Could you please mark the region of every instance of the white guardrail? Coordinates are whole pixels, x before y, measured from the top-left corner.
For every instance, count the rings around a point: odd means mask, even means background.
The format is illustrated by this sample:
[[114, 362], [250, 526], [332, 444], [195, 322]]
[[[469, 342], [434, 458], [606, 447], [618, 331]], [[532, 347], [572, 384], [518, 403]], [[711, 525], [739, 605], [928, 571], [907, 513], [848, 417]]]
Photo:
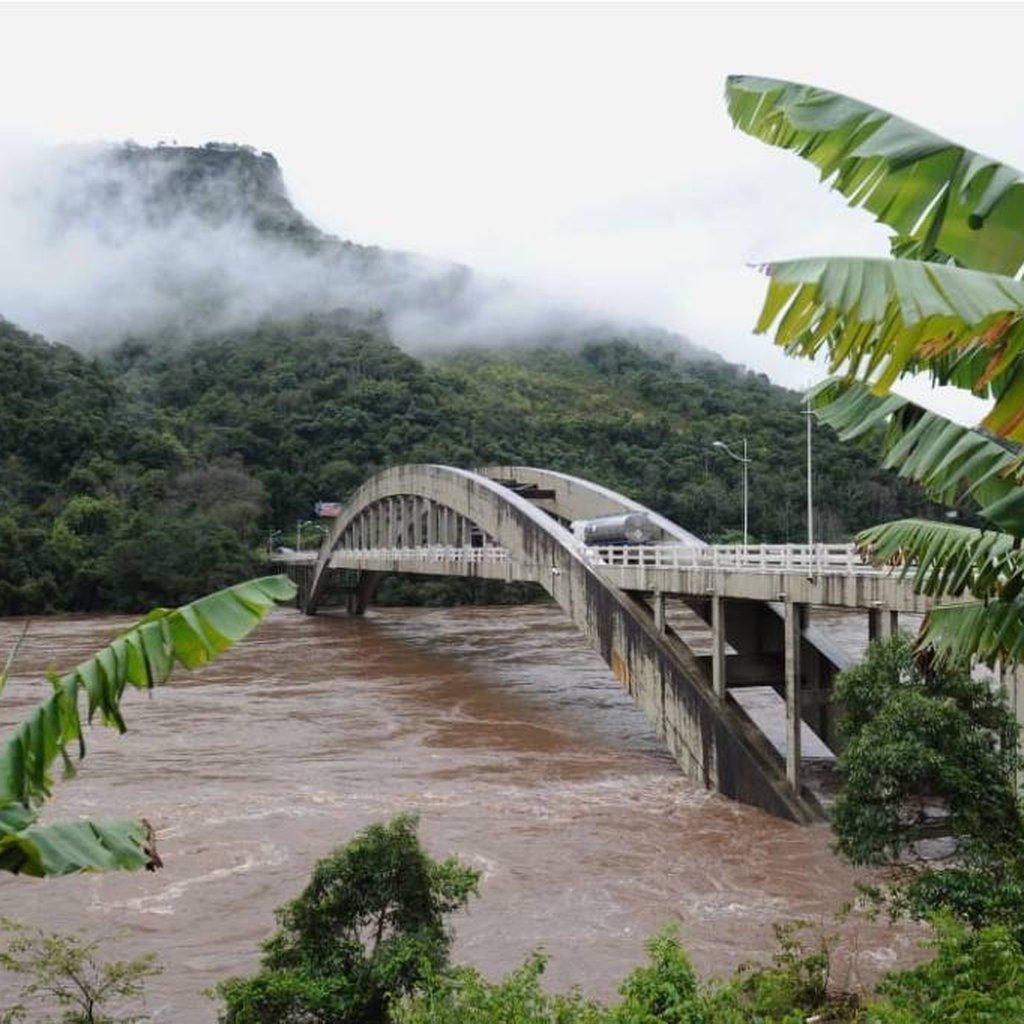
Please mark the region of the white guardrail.
[[[786, 573], [848, 575], [887, 575], [891, 568], [873, 566], [865, 560], [853, 545], [843, 544], [708, 545], [696, 546], [670, 544], [616, 545], [580, 547], [579, 552], [590, 564], [612, 567], [642, 567], [685, 570], [696, 569], [758, 573]], [[333, 555], [341, 560], [346, 557], [376, 559], [397, 563], [453, 563], [467, 565], [508, 562], [509, 552], [501, 547], [466, 547], [432, 546], [359, 549], [337, 549]], [[278, 553], [274, 559], [283, 562], [310, 562], [318, 556], [316, 551]]]

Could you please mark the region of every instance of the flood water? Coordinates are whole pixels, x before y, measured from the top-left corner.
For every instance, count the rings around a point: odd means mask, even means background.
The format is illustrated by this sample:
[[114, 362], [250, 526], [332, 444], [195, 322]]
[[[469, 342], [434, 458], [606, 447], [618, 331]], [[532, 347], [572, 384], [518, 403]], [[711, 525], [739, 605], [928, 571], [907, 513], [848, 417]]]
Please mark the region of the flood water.
[[[106, 937], [114, 955], [156, 952], [166, 971], [151, 983], [147, 1009], [160, 1022], [212, 1022], [218, 1006], [202, 990], [257, 963], [259, 942], [273, 929], [273, 909], [300, 891], [314, 862], [366, 824], [406, 810], [420, 813], [422, 837], [434, 855], [457, 854], [483, 871], [481, 897], [456, 920], [456, 957], [495, 975], [514, 967], [537, 945], [549, 951], [551, 988], [579, 985], [588, 995], [611, 996], [619, 979], [642, 958], [644, 938], [674, 920], [700, 971], [714, 975], [771, 949], [771, 922], [794, 917], [824, 919], [851, 895], [856, 875], [831, 854], [827, 828], [794, 826], [707, 793], [682, 778], [641, 715], [554, 605], [512, 608], [379, 609], [361, 619], [279, 610], [250, 639], [200, 674], [181, 673], [151, 697], [131, 694], [126, 701], [127, 736], [93, 728], [80, 776], [60, 784], [46, 816], [145, 816], [158, 828], [162, 871], [38, 881], [6, 877], [0, 883], [1, 913], [52, 928], [81, 928]], [[104, 616], [39, 618], [32, 623], [0, 710], [0, 731], [48, 686], [41, 674], [49, 666], [66, 669], [107, 641], [130, 620]], [[859, 924], [860, 965], [868, 974], [912, 954], [916, 933]], [[0, 651], [6, 651], [24, 622], [0, 619]]]

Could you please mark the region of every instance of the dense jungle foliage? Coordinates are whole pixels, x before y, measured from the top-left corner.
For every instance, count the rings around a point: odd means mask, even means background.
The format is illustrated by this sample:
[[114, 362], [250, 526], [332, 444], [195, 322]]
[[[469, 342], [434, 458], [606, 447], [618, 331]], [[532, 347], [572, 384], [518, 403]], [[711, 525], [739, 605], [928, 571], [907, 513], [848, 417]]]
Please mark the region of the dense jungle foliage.
[[[419, 359], [393, 345], [379, 321], [340, 313], [272, 323], [195, 342], [130, 341], [96, 359], [0, 323], [0, 372], [8, 398], [0, 409], [0, 612], [10, 614], [56, 609], [133, 609], [155, 603], [179, 603], [252, 573], [271, 529], [292, 530], [318, 499], [343, 499], [372, 472], [399, 461], [438, 461], [464, 466], [509, 462], [541, 465], [590, 478], [634, 496], [709, 539], [733, 539], [740, 525], [739, 466], [710, 447], [714, 439], [750, 439], [752, 536], [767, 542], [803, 540], [805, 528], [805, 426], [799, 396], [722, 360], [686, 360], [670, 350], [613, 339], [568, 346], [466, 350]], [[924, 511], [924, 498], [877, 467], [872, 449], [841, 444], [828, 430], [818, 429], [815, 463], [819, 538], [844, 539], [872, 521]]]

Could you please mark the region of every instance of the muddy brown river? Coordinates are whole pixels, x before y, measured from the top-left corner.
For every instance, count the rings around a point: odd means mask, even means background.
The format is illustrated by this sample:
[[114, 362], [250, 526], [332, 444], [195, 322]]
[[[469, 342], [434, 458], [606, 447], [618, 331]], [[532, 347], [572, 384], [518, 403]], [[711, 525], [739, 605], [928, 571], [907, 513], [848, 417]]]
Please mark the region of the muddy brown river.
[[[828, 829], [797, 827], [706, 793], [681, 777], [640, 714], [554, 605], [513, 608], [379, 609], [360, 619], [278, 610], [254, 636], [200, 674], [181, 673], [151, 697], [131, 694], [126, 701], [127, 736], [93, 728], [80, 776], [60, 784], [46, 816], [146, 816], [158, 827], [164, 868], [156, 874], [99, 875], [59, 880], [0, 879], [1, 913], [52, 928], [82, 928], [108, 939], [113, 954], [157, 952], [165, 972], [151, 984], [147, 1010], [157, 1022], [214, 1022], [218, 1006], [202, 990], [257, 963], [259, 942], [273, 929], [273, 909], [301, 889], [314, 862], [368, 823], [406, 810], [420, 813], [424, 840], [435, 855], [457, 854], [483, 871], [481, 897], [456, 920], [456, 957], [497, 976], [540, 945], [551, 955], [548, 984], [611, 997], [619, 978], [641, 958], [644, 937], [674, 920], [700, 971], [714, 975], [771, 949], [771, 922], [794, 917], [823, 920], [850, 896], [856, 875], [830, 852]], [[33, 622], [0, 710], [0, 733], [46, 685], [41, 674], [50, 665], [65, 669], [110, 639], [128, 620], [106, 616], [40, 618]], [[911, 954], [917, 936], [881, 926], [856, 925], [860, 953], [856, 969], [867, 975]], [[0, 619], [0, 651], [6, 651], [24, 622]]]

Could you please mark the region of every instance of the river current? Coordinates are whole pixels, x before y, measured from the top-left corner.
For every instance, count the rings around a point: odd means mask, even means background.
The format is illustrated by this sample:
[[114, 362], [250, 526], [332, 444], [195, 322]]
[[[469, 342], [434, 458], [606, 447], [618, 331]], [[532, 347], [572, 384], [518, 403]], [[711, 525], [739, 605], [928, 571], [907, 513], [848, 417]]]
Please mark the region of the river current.
[[[363, 826], [405, 810], [420, 813], [422, 837], [434, 855], [457, 854], [482, 871], [481, 897], [455, 919], [457, 957], [496, 977], [541, 945], [551, 955], [547, 984], [606, 998], [643, 955], [644, 938], [673, 921], [702, 973], [715, 975], [772, 950], [771, 923], [796, 916], [825, 924], [862, 878], [833, 856], [826, 827], [797, 827], [707, 793], [681, 776], [640, 713], [554, 605], [509, 608], [375, 609], [362, 619], [279, 610], [250, 639], [199, 674], [180, 673], [150, 697], [132, 694], [126, 699], [127, 736], [96, 727], [88, 732], [89, 754], [76, 779], [59, 783], [46, 818], [146, 816], [157, 828], [165, 867], [158, 872], [44, 880], [0, 878], [0, 914], [52, 928], [81, 928], [104, 938], [112, 956], [156, 952], [165, 971], [151, 983], [147, 1009], [157, 1022], [213, 1022], [218, 1006], [201, 992], [221, 979], [255, 968], [259, 943], [274, 927], [273, 909], [300, 891], [314, 862]], [[0, 709], [0, 735], [47, 686], [42, 674], [50, 665], [65, 670], [109, 640], [129, 619], [75, 616], [33, 620]], [[917, 932], [861, 923], [845, 928], [860, 951], [851, 969], [867, 977], [914, 954]], [[7, 652], [24, 621], [0, 619], [0, 652]]]

